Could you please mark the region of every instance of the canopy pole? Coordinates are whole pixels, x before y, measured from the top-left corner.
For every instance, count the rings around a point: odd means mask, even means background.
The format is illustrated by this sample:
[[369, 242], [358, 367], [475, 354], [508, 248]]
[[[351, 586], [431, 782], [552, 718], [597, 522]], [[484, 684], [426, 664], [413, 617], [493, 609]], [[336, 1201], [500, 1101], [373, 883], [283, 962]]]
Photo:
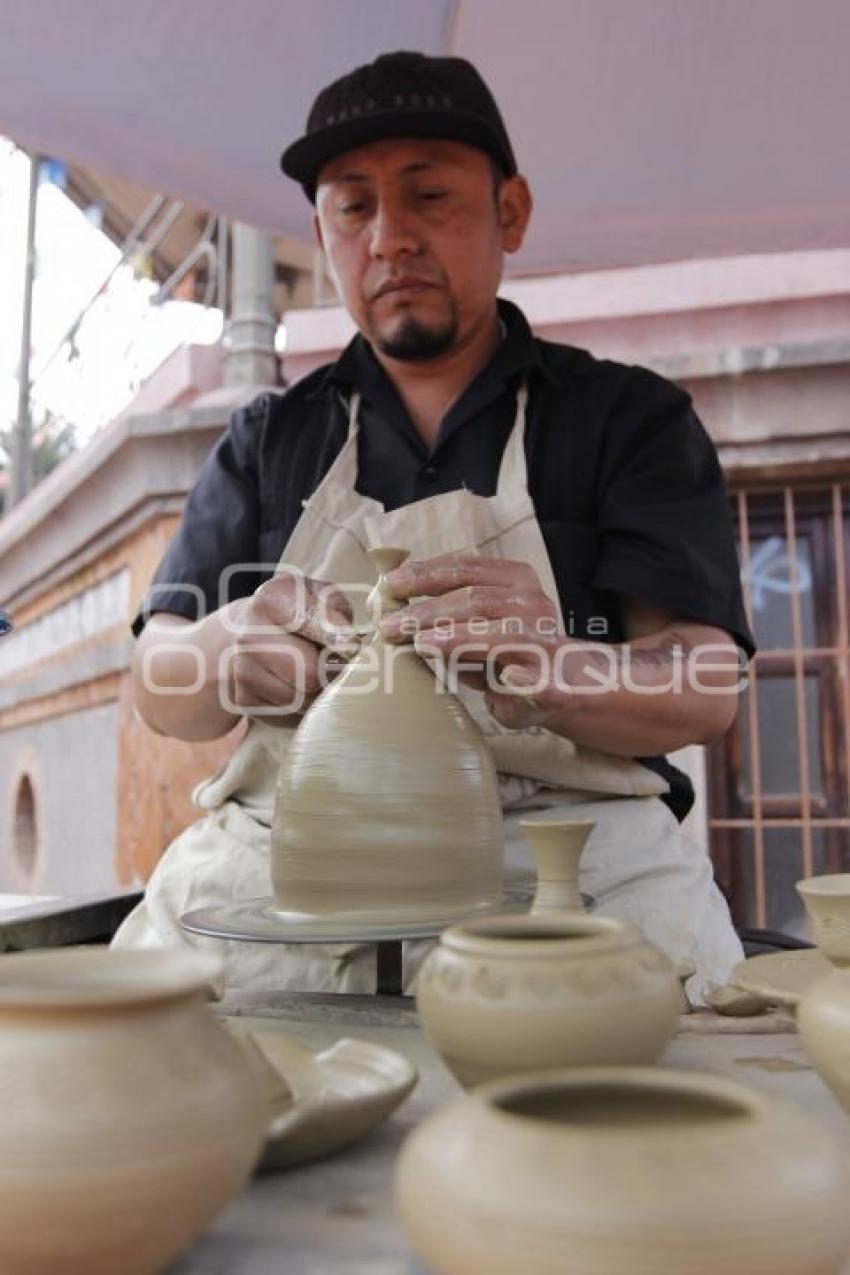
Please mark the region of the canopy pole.
[[225, 383], [229, 385], [277, 385], [279, 380], [277, 359], [274, 347], [276, 324], [273, 295], [275, 282], [273, 240], [271, 235], [243, 223], [232, 222], [232, 305], [230, 322], [227, 328], [226, 346]]
[[23, 298], [19, 374], [18, 413], [13, 438], [9, 495], [9, 507], [13, 507], [24, 499], [32, 488], [32, 436], [30, 402], [30, 358], [32, 327], [32, 302], [36, 260], [35, 254], [36, 216], [40, 155], [33, 153], [30, 157], [30, 169], [24, 288]]

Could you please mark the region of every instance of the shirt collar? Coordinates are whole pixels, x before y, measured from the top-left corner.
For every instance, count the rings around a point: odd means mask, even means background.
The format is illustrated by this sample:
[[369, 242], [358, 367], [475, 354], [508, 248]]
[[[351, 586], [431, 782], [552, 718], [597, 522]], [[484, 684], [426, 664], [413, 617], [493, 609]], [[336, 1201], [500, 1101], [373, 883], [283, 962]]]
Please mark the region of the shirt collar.
[[[497, 303], [499, 315], [505, 325], [506, 335], [489, 362], [476, 378], [476, 383], [494, 389], [511, 379], [526, 374], [537, 373], [552, 383], [556, 379], [544, 361], [540, 348], [522, 311], [510, 302], [500, 298]], [[366, 339], [358, 333], [343, 351], [335, 363], [330, 365], [314, 391], [316, 396], [332, 384], [342, 387], [359, 389], [364, 398], [370, 401], [380, 398], [386, 391], [387, 377]]]

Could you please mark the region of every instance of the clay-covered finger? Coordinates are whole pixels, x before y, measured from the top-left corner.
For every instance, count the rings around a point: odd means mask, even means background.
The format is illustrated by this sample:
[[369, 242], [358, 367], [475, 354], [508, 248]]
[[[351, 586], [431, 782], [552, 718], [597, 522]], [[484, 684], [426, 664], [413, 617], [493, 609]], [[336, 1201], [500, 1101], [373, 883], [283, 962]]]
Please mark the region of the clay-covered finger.
[[237, 641], [233, 650], [233, 657], [243, 684], [250, 689], [256, 687], [258, 695], [274, 699], [277, 694], [285, 703], [287, 687], [310, 694], [316, 694], [323, 688], [319, 668], [319, 652], [313, 643], [301, 637], [287, 634], [280, 637], [264, 637], [244, 636]]
[[243, 630], [257, 635], [278, 632], [303, 636], [318, 645], [326, 645], [335, 641], [338, 633], [348, 631], [352, 623], [352, 611], [350, 601], [339, 587], [331, 582], [310, 578], [295, 570], [284, 569], [262, 585], [253, 595], [248, 613], [244, 618]]
[[403, 599], [425, 596], [439, 596], [452, 591], [470, 586], [491, 585], [531, 592], [540, 590], [539, 579], [531, 566], [525, 562], [489, 557], [464, 552], [408, 561], [388, 574], [387, 581], [394, 596]]
[[389, 641], [411, 641], [417, 631], [490, 620], [500, 621], [502, 632], [523, 631], [539, 617], [541, 609], [541, 597], [521, 594], [514, 589], [492, 585], [470, 585], [438, 597], [412, 603], [403, 609], [383, 618], [381, 622], [381, 634]]
[[546, 713], [542, 708], [529, 700], [488, 690], [485, 694], [485, 702], [489, 712], [501, 725], [509, 729], [526, 729], [533, 725], [543, 724], [546, 720]]
[[548, 644], [520, 621], [507, 621], [503, 619], [489, 620], [483, 618], [472, 622], [457, 622], [418, 631], [413, 640], [417, 649], [428, 649], [443, 653], [462, 651], [472, 657], [479, 655], [483, 661], [493, 650], [507, 663], [512, 652], [516, 654], [520, 663], [533, 656], [543, 657], [548, 650]]
[[312, 579], [306, 579], [296, 633], [318, 645], [344, 648], [356, 642], [357, 633], [353, 621], [353, 614], [350, 601], [343, 591], [333, 583]]
[[223, 693], [223, 707], [232, 712], [238, 712], [245, 716], [273, 720], [287, 719], [302, 711], [314, 696], [309, 696], [307, 692], [273, 675], [269, 670], [248, 661], [235, 660], [229, 670], [226, 689]]

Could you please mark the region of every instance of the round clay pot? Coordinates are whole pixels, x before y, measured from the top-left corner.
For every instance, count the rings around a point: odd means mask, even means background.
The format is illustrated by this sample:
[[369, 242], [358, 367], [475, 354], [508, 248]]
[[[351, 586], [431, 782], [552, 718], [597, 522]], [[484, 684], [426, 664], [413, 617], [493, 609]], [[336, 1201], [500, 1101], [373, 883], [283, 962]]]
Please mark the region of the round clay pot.
[[850, 1112], [850, 970], [838, 970], [817, 981], [801, 997], [796, 1010], [797, 1026], [806, 1048], [819, 1074], [841, 1104]]
[[548, 1067], [579, 1066], [596, 1063], [637, 1063], [653, 1061], [660, 1055], [676, 1027], [683, 1001], [674, 965], [632, 926], [614, 919], [568, 914], [516, 915], [473, 920], [446, 930], [419, 972], [417, 1002], [425, 1031], [449, 1068], [464, 1086], [506, 1075]]
[[212, 955], [179, 951], [121, 951], [73, 949], [22, 953], [0, 959], [0, 1271], [31, 1275], [147, 1275], [160, 1270], [191, 1241], [246, 1180], [260, 1152], [267, 1118], [260, 1087], [239, 1047], [205, 1008], [207, 985], [219, 972], [220, 962]]
[[414, 1251], [434, 1275], [696, 1275], [836, 1275], [850, 1239], [847, 1171], [843, 1151], [829, 1131], [795, 1108], [727, 1080], [696, 1073], [637, 1068], [596, 1068], [509, 1078], [466, 1095], [421, 1124], [405, 1142], [397, 1163], [395, 1187], [398, 1213]]
[[832, 963], [839, 967], [850, 967], [850, 872], [817, 876], [803, 879], [796, 884], [796, 888], [803, 900], [812, 927], [815, 942]]

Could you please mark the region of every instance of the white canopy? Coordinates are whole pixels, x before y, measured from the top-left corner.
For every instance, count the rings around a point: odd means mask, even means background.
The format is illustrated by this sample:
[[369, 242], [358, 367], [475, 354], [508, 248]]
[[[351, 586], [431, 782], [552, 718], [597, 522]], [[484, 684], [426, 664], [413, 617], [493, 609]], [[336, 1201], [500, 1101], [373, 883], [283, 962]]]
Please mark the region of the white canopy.
[[848, 245], [850, 238], [850, 4], [843, 0], [309, 0], [29, 0], [4, 6], [0, 35], [0, 132], [42, 152], [104, 169], [276, 232], [309, 236], [309, 209], [299, 189], [278, 172], [282, 146], [301, 133], [311, 100], [323, 84], [381, 52], [401, 48], [460, 53], [477, 63], [501, 105], [521, 165], [537, 195], [533, 230], [513, 269], [528, 273]]

